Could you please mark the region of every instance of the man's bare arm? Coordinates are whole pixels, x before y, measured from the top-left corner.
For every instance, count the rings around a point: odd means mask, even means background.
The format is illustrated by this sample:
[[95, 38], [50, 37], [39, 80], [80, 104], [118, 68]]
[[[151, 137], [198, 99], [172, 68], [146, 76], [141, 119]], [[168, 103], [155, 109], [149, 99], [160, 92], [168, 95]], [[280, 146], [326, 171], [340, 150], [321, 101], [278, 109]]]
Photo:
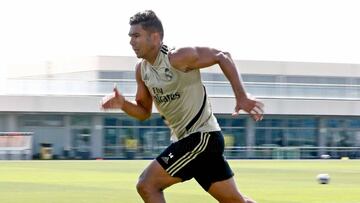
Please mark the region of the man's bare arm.
[[242, 109], [249, 113], [256, 121], [262, 119], [263, 109], [263, 104], [256, 100], [248, 97], [243, 84], [241, 78], [238, 73], [235, 65], [229, 53], [206, 47], [188, 47], [175, 50], [169, 54], [170, 63], [173, 67], [178, 69], [182, 71], [190, 71], [196, 69], [205, 68], [213, 65], [218, 64], [229, 81], [233, 89], [236, 98], [235, 115]]
[[102, 108], [107, 109], [115, 109], [119, 108], [121, 109], [129, 115], [140, 120], [144, 120], [150, 117], [151, 116], [152, 108], [152, 98], [147, 88], [141, 78], [141, 75], [140, 64], [137, 64], [136, 69], [137, 92], [136, 95], [136, 104], [132, 102], [126, 100], [119, 92], [116, 88], [114, 88], [114, 92], [113, 94], [108, 96], [103, 99]]

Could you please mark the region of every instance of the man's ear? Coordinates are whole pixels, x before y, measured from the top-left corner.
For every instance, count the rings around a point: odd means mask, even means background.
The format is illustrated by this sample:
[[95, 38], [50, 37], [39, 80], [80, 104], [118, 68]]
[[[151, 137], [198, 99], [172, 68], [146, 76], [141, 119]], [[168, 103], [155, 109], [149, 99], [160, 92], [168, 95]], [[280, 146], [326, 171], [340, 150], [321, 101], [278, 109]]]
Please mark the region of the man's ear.
[[151, 37], [153, 41], [157, 43], [160, 42], [161, 42], [161, 37], [159, 32], [153, 32], [152, 34], [151, 32]]

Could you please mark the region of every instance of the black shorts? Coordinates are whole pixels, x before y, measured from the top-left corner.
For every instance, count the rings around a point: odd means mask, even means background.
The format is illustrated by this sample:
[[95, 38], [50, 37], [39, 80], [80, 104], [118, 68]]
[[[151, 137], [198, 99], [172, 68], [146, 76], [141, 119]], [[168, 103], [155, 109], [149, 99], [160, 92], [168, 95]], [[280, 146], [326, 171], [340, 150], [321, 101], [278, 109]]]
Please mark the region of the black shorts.
[[181, 178], [183, 182], [194, 177], [198, 183], [202, 186], [204, 190], [208, 191], [212, 183], [228, 179], [234, 175], [229, 165], [223, 156], [224, 148], [224, 139], [222, 133], [218, 130], [213, 132], [198, 132], [190, 135], [172, 144], [163, 151], [156, 159], [160, 164], [171, 176]]

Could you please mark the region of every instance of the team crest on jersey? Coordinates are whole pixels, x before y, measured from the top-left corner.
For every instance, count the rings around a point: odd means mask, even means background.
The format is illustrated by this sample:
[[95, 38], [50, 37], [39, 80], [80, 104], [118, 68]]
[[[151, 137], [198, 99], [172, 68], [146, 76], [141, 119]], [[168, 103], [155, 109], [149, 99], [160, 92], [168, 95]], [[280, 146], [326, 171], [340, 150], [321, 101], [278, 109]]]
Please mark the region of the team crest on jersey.
[[166, 67], [164, 70], [165, 80], [167, 81], [171, 81], [173, 79], [173, 75], [172, 71], [168, 68]]

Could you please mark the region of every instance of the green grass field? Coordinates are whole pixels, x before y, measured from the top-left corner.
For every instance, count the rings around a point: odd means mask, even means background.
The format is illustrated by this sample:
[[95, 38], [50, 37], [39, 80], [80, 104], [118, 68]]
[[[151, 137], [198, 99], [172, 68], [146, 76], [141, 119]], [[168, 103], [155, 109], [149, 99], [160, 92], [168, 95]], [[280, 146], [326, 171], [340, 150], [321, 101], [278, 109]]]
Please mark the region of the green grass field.
[[[108, 203], [112, 202], [123, 203], [129, 203], [142, 202], [136, 193], [135, 186], [138, 176], [142, 170], [150, 161], [146, 160], [126, 161], [116, 161], [0, 161], [0, 203], [7, 203]], [[360, 203], [360, 161], [350, 160], [230, 160], [230, 164], [234, 171], [237, 184], [243, 193], [254, 198], [259, 203]], [[166, 198], [169, 203], [209, 203], [216, 202], [193, 180], [173, 186], [165, 191]], [[329, 173], [332, 181], [327, 186], [316, 183], [315, 176], [320, 173]]]

